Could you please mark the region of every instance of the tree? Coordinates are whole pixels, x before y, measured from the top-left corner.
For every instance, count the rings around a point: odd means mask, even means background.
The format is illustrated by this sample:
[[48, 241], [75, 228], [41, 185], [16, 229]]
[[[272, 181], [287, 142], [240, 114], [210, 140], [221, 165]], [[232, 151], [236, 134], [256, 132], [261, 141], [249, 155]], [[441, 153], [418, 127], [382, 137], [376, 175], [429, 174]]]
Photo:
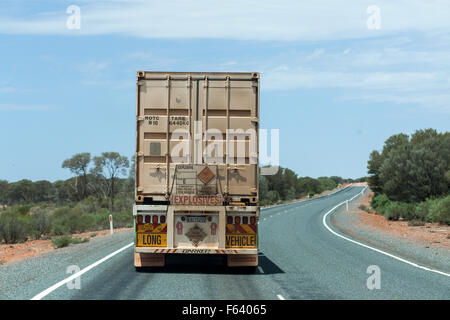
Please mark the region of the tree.
[[287, 168], [283, 170], [282, 175], [282, 179], [283, 183], [282, 185], [281, 194], [280, 194], [283, 200], [291, 200], [295, 198], [296, 194], [296, 188], [297, 174], [293, 171]]
[[131, 163], [130, 167], [129, 174], [126, 185], [126, 191], [134, 194], [135, 185], [135, 181], [136, 169], [135, 171], [136, 162], [135, 160], [136, 158], [134, 154], [131, 158]]
[[114, 211], [114, 199], [116, 191], [115, 187], [116, 181], [119, 176], [126, 176], [126, 169], [129, 168], [129, 161], [127, 157], [123, 156], [116, 152], [103, 152], [101, 156], [93, 157], [94, 167], [91, 171], [93, 175], [97, 178], [99, 182], [103, 184], [103, 193], [109, 197], [111, 202], [111, 210]]
[[8, 188], [7, 198], [9, 204], [16, 203], [32, 203], [35, 193], [35, 188], [32, 181], [24, 179], [17, 182], [11, 183]]
[[75, 182], [75, 189], [77, 192], [79, 200], [83, 199], [87, 197], [87, 193], [88, 179], [87, 177], [88, 173], [88, 168], [91, 161], [91, 157], [90, 153], [80, 153], [73, 155], [70, 159], [66, 159], [62, 164], [62, 168], [66, 168], [70, 170], [76, 177]]
[[40, 202], [44, 201], [47, 202], [53, 200], [54, 195], [55, 193], [55, 189], [51, 182], [45, 180], [41, 180], [33, 183], [34, 187], [34, 194], [33, 201], [36, 202]]
[[368, 183], [372, 191], [376, 193], [381, 193], [382, 191], [382, 186], [379, 175], [380, 175], [380, 170], [382, 163], [383, 163], [381, 154], [377, 151], [372, 151], [369, 158], [368, 165], [367, 165], [369, 177], [368, 179]]
[[318, 191], [322, 192], [326, 190], [331, 190], [337, 187], [337, 186], [336, 182], [332, 179], [327, 177], [320, 177], [316, 180], [318, 180], [320, 185], [320, 190]]
[[395, 135], [386, 140], [385, 145], [381, 154], [376, 151], [373, 151], [368, 162], [369, 184], [373, 191], [386, 194], [392, 200], [408, 202], [417, 202], [442, 195], [447, 194], [450, 189], [450, 182], [447, 175], [450, 168], [450, 135], [448, 132], [443, 134], [439, 133], [432, 129], [419, 130], [412, 134], [410, 139], [404, 134]]
[[0, 180], [0, 205], [8, 203], [7, 202], [7, 196], [9, 185], [8, 181], [4, 180]]
[[263, 203], [263, 200], [266, 200], [269, 190], [269, 185], [266, 176], [260, 175], [259, 176], [259, 199], [260, 203]]
[[332, 179], [336, 184], [337, 185], [342, 184], [344, 183], [344, 179], [342, 177], [336, 176], [331, 176], [330, 179]]
[[382, 183], [380, 179], [380, 170], [381, 166], [391, 151], [403, 145], [408, 144], [410, 138], [406, 135], [401, 133], [399, 134], [393, 135], [386, 140], [384, 144], [383, 149], [381, 154], [375, 150], [371, 154], [367, 166], [369, 175], [368, 179], [368, 183], [371, 189], [376, 193], [382, 193], [383, 189]]

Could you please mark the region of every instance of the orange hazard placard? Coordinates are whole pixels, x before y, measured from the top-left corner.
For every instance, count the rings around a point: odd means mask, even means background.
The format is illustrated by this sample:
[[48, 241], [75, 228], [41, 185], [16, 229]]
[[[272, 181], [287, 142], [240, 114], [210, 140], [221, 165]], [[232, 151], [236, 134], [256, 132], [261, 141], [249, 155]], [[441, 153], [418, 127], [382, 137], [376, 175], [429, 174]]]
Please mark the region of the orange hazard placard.
[[198, 175], [198, 178], [205, 184], [209, 183], [215, 176], [215, 174], [207, 167], [206, 166], [203, 170], [202, 169]]

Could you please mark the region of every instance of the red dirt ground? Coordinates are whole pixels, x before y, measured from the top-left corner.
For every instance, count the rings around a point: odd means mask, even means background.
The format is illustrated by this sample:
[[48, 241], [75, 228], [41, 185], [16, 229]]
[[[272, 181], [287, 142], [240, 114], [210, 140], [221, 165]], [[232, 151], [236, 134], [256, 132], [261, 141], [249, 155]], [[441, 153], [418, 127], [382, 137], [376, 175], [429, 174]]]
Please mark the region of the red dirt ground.
[[[11, 244], [0, 244], [0, 265], [6, 263], [15, 261], [19, 261], [24, 259], [36, 256], [49, 251], [55, 249], [52, 243], [51, 239], [47, 240], [33, 240], [27, 241], [23, 243]], [[104, 230], [88, 232], [77, 234], [72, 235], [72, 237], [81, 238], [87, 238], [92, 239], [91, 235], [96, 233], [95, 237], [97, 237], [109, 235], [109, 228], [108, 230]], [[126, 230], [130, 230], [130, 228], [120, 228], [114, 229], [114, 233], [119, 232]]]
[[[409, 226], [407, 221], [390, 221], [380, 214], [376, 213], [371, 214], [359, 209], [356, 210], [362, 224], [382, 231], [388, 232], [395, 236], [416, 241], [430, 247], [433, 246], [441, 247], [450, 250], [450, 226], [445, 225], [441, 225], [437, 223], [427, 223], [423, 226]], [[374, 193], [372, 193], [364, 199], [363, 204], [368, 207], [370, 207], [370, 201]]]

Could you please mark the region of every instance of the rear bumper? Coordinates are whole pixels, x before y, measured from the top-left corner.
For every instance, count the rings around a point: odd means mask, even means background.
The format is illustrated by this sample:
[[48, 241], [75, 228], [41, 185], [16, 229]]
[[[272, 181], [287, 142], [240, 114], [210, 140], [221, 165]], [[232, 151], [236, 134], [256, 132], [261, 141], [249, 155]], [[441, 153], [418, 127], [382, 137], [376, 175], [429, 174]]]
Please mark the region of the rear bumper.
[[216, 254], [237, 255], [241, 254], [248, 255], [258, 255], [258, 249], [227, 249], [202, 248], [178, 248], [174, 249], [164, 248], [137, 247], [136, 247], [135, 248], [135, 253], [146, 253], [169, 254]]

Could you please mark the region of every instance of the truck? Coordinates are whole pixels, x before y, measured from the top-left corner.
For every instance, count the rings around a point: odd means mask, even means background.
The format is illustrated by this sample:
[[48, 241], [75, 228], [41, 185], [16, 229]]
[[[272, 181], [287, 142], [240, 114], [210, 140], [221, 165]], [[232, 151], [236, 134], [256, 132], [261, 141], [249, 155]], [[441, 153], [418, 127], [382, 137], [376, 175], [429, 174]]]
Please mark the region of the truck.
[[260, 210], [258, 197], [259, 151], [259, 86], [260, 74], [256, 72], [165, 72], [137, 71], [136, 120], [135, 203], [133, 208], [134, 226], [134, 265], [137, 271], [144, 267], [161, 267], [165, 265], [167, 255], [179, 254], [190, 255], [198, 254], [223, 255], [229, 267], [245, 267], [252, 270], [258, 266], [258, 225]]

